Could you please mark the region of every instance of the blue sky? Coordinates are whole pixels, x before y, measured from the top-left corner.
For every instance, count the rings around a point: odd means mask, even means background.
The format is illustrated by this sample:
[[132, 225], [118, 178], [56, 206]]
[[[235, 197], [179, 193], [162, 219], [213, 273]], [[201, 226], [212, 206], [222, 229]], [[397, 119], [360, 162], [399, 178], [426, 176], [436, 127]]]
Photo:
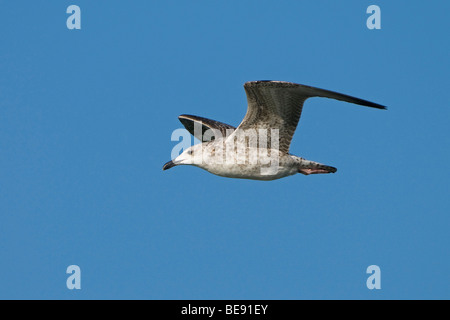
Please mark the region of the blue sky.
[[[449, 4], [420, 1], [168, 1], [72, 1], [0, 1], [0, 299], [436, 299], [450, 298], [448, 161], [449, 157]], [[266, 79], [289, 81], [326, 88], [389, 106], [387, 112], [325, 99], [308, 99], [291, 146], [291, 153], [339, 168], [337, 174], [308, 176], [298, 175], [270, 182], [221, 178], [195, 167], [183, 166], [161, 171], [176, 143], [170, 139], [173, 129], [182, 128], [176, 116], [187, 113], [211, 118], [237, 126], [246, 112], [245, 81]], [[73, 3], [81, 7], [81, 30], [66, 29], [67, 7]], [[381, 30], [368, 30], [366, 8], [373, 3], [381, 7]], [[68, 290], [66, 269], [70, 264], [81, 267], [81, 290]], [[381, 268], [381, 290], [368, 290], [366, 268], [375, 264]]]

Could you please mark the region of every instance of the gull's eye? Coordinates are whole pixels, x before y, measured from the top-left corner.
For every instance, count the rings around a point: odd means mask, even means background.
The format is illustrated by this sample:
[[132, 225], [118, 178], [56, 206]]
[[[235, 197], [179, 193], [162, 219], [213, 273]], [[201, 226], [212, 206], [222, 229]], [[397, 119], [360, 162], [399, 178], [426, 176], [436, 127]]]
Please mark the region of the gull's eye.
[[189, 154], [187, 155], [192, 155], [193, 154], [193, 150], [189, 150], [187, 153]]

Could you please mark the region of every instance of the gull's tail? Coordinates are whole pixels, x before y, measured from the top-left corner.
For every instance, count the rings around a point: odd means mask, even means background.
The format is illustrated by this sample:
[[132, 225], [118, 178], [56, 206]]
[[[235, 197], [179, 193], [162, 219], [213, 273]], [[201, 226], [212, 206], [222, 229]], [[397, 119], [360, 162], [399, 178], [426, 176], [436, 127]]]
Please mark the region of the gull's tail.
[[299, 158], [300, 162], [299, 161], [298, 172], [304, 174], [304, 175], [315, 174], [334, 173], [338, 170], [334, 167], [325, 165], [317, 162], [311, 161], [301, 158]]

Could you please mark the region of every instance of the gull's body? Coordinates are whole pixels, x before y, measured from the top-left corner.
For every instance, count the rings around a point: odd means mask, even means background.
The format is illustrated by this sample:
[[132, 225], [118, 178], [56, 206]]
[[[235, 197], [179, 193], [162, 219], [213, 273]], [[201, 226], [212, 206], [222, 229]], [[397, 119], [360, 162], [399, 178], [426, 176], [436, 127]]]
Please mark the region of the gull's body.
[[179, 117], [186, 129], [202, 142], [187, 149], [173, 160], [163, 166], [164, 171], [176, 165], [194, 165], [220, 176], [235, 178], [262, 180], [273, 180], [299, 173], [305, 174], [332, 173], [336, 172], [336, 168], [298, 157], [289, 153], [289, 147], [300, 117], [304, 101], [311, 97], [325, 97], [385, 110], [384, 106], [360, 99], [330, 91], [288, 82], [276, 81], [254, 81], [245, 83], [244, 87], [247, 95], [248, 105], [247, 113], [240, 125], [236, 128], [230, 125], [197, 116], [183, 115]]
[[[246, 163], [239, 164], [238, 153], [231, 153], [232, 157], [229, 161], [224, 160], [220, 163], [211, 159], [204, 159], [203, 164], [198, 166], [216, 175], [225, 177], [246, 179], [263, 180], [273, 180], [277, 179], [298, 173], [298, 168], [302, 160], [308, 161], [291, 155], [282, 153], [273, 148], [271, 151], [271, 156], [279, 160], [271, 172], [265, 173], [263, 169], [270, 169], [270, 167], [267, 163], [271, 160], [261, 161], [262, 156], [260, 148], [254, 148], [250, 147], [245, 149], [248, 159], [255, 159], [252, 164], [251, 160]], [[202, 146], [207, 158], [211, 153], [208, 151], [212, 148], [216, 148], [222, 144], [223, 144], [225, 139], [221, 139], [216, 141], [207, 142]], [[261, 162], [266, 164], [261, 166]]]

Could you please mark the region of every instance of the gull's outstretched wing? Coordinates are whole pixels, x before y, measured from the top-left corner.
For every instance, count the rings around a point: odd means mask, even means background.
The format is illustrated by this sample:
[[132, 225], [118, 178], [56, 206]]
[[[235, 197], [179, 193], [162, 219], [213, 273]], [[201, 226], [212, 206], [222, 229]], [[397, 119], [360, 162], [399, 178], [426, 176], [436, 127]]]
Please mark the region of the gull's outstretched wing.
[[[226, 137], [227, 133], [227, 130], [234, 130], [235, 127], [224, 123], [209, 119], [197, 116], [189, 115], [181, 115], [178, 117], [180, 121], [189, 132], [198, 139], [203, 142], [210, 141], [214, 140], [215, 136], [204, 135], [206, 131], [210, 129], [215, 130], [219, 130], [223, 137]], [[197, 125], [199, 129], [195, 130]]]
[[[247, 112], [238, 129], [267, 129], [269, 134], [271, 129], [279, 129], [279, 151], [288, 153], [290, 144], [301, 114], [304, 101], [311, 97], [322, 97], [329, 98], [380, 109], [387, 109], [384, 106], [364, 100], [350, 96], [331, 91], [289, 82], [275, 81], [252, 81], [244, 84], [244, 88], [246, 92], [248, 104]], [[270, 140], [270, 134], [268, 139]]]

